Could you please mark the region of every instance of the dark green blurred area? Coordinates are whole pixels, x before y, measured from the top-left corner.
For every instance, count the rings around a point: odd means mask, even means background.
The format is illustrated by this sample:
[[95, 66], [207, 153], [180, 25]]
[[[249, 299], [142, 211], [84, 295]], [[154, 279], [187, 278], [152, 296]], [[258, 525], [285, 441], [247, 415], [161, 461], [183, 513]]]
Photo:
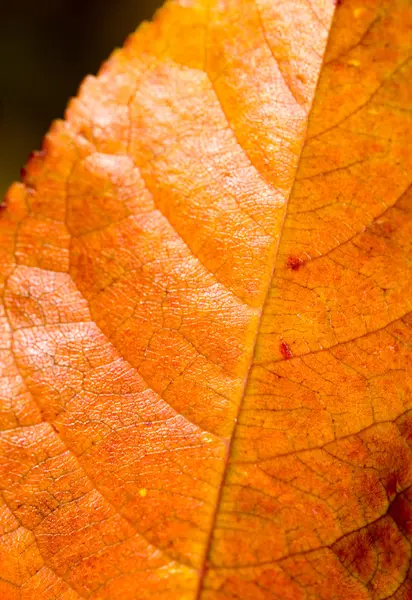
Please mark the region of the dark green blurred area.
[[42, 138], [53, 119], [62, 117], [69, 97], [75, 95], [82, 80], [88, 73], [95, 74], [113, 49], [121, 45], [128, 34], [134, 30], [142, 20], [151, 18], [162, 0], [14, 0], [0, 0], [0, 203], [10, 183], [19, 177], [20, 170], [32, 150], [40, 147]]

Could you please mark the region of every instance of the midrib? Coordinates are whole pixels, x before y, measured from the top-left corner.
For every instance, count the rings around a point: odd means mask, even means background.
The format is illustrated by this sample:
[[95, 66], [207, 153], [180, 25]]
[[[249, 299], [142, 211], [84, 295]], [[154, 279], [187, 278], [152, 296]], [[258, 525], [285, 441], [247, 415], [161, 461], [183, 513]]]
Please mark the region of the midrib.
[[255, 360], [258, 340], [263, 316], [267, 305], [272, 283], [275, 273], [280, 244], [287, 216], [290, 197], [292, 196], [296, 180], [296, 174], [299, 168], [301, 157], [306, 141], [306, 135], [314, 101], [319, 83], [321, 72], [322, 72], [327, 45], [333, 27], [334, 15], [332, 15], [329, 33], [326, 39], [322, 58], [320, 65], [316, 82], [313, 91], [311, 102], [307, 114], [305, 130], [302, 136], [302, 142], [299, 154], [296, 162], [293, 180], [288, 194], [285, 203], [284, 213], [273, 257], [273, 265], [268, 280], [262, 304], [257, 321], [249, 364], [247, 367], [239, 398], [237, 412], [234, 418], [234, 423], [231, 435], [227, 443], [226, 448], [224, 467], [220, 484], [217, 493], [215, 507], [212, 515], [208, 538], [206, 544], [202, 564], [199, 570], [199, 577], [195, 600], [201, 600], [207, 568], [213, 545], [213, 537], [222, 502], [223, 494], [228, 476], [230, 461], [232, 454], [235, 435], [238, 421], [241, 414], [244, 402], [252, 368]]

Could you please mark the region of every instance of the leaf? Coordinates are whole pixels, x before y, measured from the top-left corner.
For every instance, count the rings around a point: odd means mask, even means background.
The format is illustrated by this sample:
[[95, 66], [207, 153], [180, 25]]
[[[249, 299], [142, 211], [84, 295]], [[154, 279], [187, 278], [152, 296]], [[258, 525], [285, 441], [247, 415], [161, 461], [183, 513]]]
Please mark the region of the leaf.
[[412, 594], [411, 540], [412, 532], [411, 266], [412, 216], [412, 5], [410, 0], [344, 0], [337, 5], [325, 0], [184, 0], [168, 4], [108, 60], [97, 78], [86, 78], [78, 98], [70, 103], [65, 121], [54, 123], [41, 151], [33, 155], [23, 174], [24, 183], [12, 185], [0, 219], [1, 261], [1, 500], [0, 595], [1, 599], [186, 600], [407, 600]]

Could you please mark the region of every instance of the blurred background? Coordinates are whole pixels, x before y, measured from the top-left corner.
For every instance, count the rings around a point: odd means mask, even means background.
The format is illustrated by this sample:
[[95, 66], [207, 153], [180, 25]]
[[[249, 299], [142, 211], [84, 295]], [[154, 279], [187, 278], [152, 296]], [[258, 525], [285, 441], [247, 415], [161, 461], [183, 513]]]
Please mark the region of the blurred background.
[[19, 178], [19, 172], [31, 151], [40, 148], [42, 138], [48, 129], [52, 120], [62, 117], [69, 97], [75, 95], [84, 76], [89, 73], [95, 74], [101, 64], [116, 46], [121, 46], [125, 38], [145, 19], [150, 19], [163, 0], [0, 0], [0, 203], [11, 181]]

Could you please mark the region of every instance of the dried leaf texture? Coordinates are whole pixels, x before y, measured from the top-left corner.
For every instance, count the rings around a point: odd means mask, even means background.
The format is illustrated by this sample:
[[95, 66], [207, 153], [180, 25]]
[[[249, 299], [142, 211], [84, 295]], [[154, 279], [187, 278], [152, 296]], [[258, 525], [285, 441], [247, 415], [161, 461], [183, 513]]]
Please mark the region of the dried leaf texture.
[[150, 600], [408, 600], [412, 594], [411, 540], [412, 534], [411, 262], [412, 226], [412, 3], [408, 0], [332, 0], [183, 0], [169, 3], [110, 58], [97, 78], [88, 77], [63, 120], [54, 124], [41, 151], [33, 155], [23, 173], [23, 183], [12, 186], [0, 215], [0, 487], [0, 598], [7, 600]]

